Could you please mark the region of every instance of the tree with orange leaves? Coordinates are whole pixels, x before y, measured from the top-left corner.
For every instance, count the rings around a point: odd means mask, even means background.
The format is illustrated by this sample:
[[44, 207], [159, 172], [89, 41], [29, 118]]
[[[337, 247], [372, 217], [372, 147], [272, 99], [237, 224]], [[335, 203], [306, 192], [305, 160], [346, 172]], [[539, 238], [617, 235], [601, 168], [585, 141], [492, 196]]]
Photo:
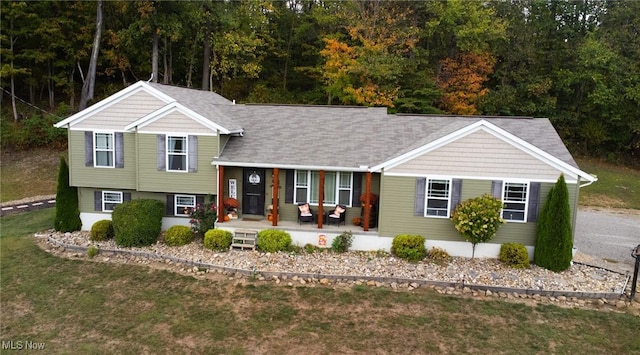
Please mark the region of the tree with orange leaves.
[[489, 79], [489, 76], [493, 71], [495, 60], [489, 53], [482, 53], [478, 54], [471, 52], [460, 53], [454, 58], [446, 58], [441, 62], [442, 68], [436, 80], [437, 84], [443, 93], [440, 100], [441, 109], [454, 114], [469, 115], [473, 115], [478, 112], [476, 105], [481, 97], [487, 94], [488, 90], [483, 84]]

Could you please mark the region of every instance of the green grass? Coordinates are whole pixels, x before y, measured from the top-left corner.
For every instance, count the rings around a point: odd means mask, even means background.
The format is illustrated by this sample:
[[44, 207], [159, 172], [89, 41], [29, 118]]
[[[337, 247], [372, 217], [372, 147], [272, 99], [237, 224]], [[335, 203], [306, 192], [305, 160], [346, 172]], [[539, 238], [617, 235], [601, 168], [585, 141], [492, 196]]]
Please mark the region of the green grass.
[[117, 264], [59, 258], [43, 251], [30, 235], [35, 231], [49, 228], [53, 215], [52, 209], [2, 218], [0, 245], [1, 289], [0, 340], [45, 342], [47, 353], [209, 353], [213, 354], [292, 353], [326, 354], [341, 353], [502, 353], [512, 354], [535, 353], [613, 353], [640, 354], [637, 331], [640, 327], [640, 318], [631, 314], [564, 308], [548, 305], [531, 306], [515, 303], [444, 296], [427, 289], [397, 292], [386, 288], [353, 287], [348, 289], [324, 287], [286, 287], [267, 282], [236, 283], [224, 277], [201, 279], [136, 265]]
[[597, 175], [598, 181], [580, 190], [580, 205], [587, 206], [615, 208], [640, 209], [640, 171], [625, 167], [614, 165], [596, 160], [582, 159], [577, 161], [581, 169], [591, 174]]
[[45, 195], [54, 195], [56, 192], [60, 155], [66, 155], [65, 151], [60, 151], [41, 148], [28, 151], [3, 151], [0, 163], [0, 168], [2, 172], [0, 182], [0, 202], [11, 201], [29, 197]]

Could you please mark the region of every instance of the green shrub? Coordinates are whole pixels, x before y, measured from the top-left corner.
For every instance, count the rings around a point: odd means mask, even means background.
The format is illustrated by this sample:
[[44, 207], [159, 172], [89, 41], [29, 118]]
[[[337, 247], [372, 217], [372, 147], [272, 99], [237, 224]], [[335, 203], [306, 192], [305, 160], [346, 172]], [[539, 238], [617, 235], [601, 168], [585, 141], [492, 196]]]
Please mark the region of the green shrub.
[[54, 223], [54, 230], [62, 232], [70, 232], [80, 230], [82, 226], [82, 222], [80, 218], [80, 214], [78, 200], [77, 188], [69, 186], [69, 169], [67, 164], [65, 158], [61, 156], [60, 159], [59, 171], [57, 183], [56, 204], [56, 211]]
[[499, 257], [499, 260], [504, 263], [511, 267], [516, 268], [529, 268], [529, 255], [526, 248], [523, 244], [515, 243], [506, 243], [501, 245]]
[[273, 252], [284, 251], [288, 249], [292, 242], [291, 235], [285, 231], [272, 229], [264, 230], [259, 232], [257, 246], [259, 250], [266, 252]]
[[395, 237], [394, 238], [392, 243], [391, 252], [398, 257], [412, 262], [416, 262], [422, 260], [426, 257], [425, 238], [421, 236], [417, 235], [400, 234]]
[[441, 248], [437, 247], [432, 247], [427, 253], [427, 258], [431, 261], [439, 265], [444, 265], [448, 264], [451, 259], [451, 257], [448, 253], [448, 252]]
[[492, 239], [495, 235], [500, 225], [506, 223], [501, 217], [501, 212], [503, 205], [502, 201], [488, 194], [485, 194], [481, 196], [467, 200], [458, 205], [452, 215], [452, 221], [455, 225], [455, 227], [461, 234], [464, 239], [472, 244], [472, 259], [475, 255], [475, 250], [478, 243], [483, 243]]
[[151, 199], [138, 199], [125, 202], [116, 206], [112, 214], [112, 221], [115, 234], [115, 240], [116, 244], [123, 247], [146, 246], [154, 244], [157, 240], [160, 234], [164, 209], [163, 203], [159, 201]]
[[92, 259], [99, 254], [99, 249], [93, 245], [91, 245], [87, 250], [87, 256], [91, 259]]
[[353, 236], [351, 232], [346, 231], [341, 234], [337, 236], [333, 239], [331, 247], [332, 251], [339, 253], [343, 253], [347, 251], [352, 246]]
[[105, 220], [101, 220], [94, 223], [91, 228], [90, 235], [90, 240], [95, 241], [102, 241], [110, 239], [114, 237], [114, 231], [113, 226], [111, 220]]
[[204, 233], [204, 245], [207, 249], [224, 251], [229, 249], [232, 242], [232, 234], [230, 231], [219, 229], [211, 229]]
[[556, 183], [551, 189], [537, 221], [536, 238], [534, 254], [534, 260], [535, 264], [546, 269], [557, 272], [568, 269], [571, 265], [573, 244], [572, 233], [571, 208], [570, 210], [568, 189], [563, 174], [558, 179]]
[[193, 241], [194, 235], [192, 230], [190, 227], [181, 225], [176, 225], [169, 228], [165, 233], [164, 241], [166, 245], [171, 246], [182, 246], [190, 243]]

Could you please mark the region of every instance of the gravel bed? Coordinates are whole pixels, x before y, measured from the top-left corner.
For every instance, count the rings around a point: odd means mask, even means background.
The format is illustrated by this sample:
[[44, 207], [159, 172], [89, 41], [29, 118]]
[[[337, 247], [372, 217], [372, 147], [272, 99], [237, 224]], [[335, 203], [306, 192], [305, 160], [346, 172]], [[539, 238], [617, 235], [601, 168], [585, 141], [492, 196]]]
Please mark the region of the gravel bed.
[[207, 264], [229, 269], [248, 270], [257, 273], [273, 273], [314, 274], [320, 277], [330, 276], [395, 278], [399, 279], [437, 281], [453, 283], [545, 291], [563, 291], [593, 293], [623, 293], [628, 279], [626, 275], [597, 267], [576, 263], [567, 270], [557, 273], [533, 265], [528, 269], [513, 269], [504, 265], [496, 259], [480, 258], [475, 259], [455, 257], [446, 265], [439, 265], [426, 261], [415, 263], [410, 263], [390, 255], [373, 252], [351, 252], [339, 254], [330, 252], [304, 253], [265, 253], [257, 251], [239, 251], [217, 252], [206, 249], [200, 240], [182, 247], [170, 247], [160, 242], [148, 247], [136, 248], [120, 248], [112, 241], [95, 242], [89, 241], [89, 232], [59, 233], [51, 231], [40, 235], [63, 244], [85, 247], [93, 245], [103, 250], [124, 250], [148, 253], [159, 259], [179, 258], [190, 262]]

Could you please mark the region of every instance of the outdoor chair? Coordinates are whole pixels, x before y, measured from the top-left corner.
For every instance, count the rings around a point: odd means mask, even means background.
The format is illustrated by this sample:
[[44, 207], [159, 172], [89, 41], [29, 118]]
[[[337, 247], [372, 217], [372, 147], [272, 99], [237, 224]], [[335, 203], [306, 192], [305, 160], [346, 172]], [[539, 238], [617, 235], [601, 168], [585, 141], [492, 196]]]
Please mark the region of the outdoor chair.
[[336, 207], [334, 210], [327, 212], [327, 224], [333, 224], [340, 225], [341, 223], [346, 225], [346, 210], [345, 206], [340, 205], [336, 205]]
[[310, 208], [308, 203], [302, 203], [298, 204], [298, 220], [299, 224], [303, 224], [301, 223], [306, 222], [314, 223], [314, 214], [312, 210]]

